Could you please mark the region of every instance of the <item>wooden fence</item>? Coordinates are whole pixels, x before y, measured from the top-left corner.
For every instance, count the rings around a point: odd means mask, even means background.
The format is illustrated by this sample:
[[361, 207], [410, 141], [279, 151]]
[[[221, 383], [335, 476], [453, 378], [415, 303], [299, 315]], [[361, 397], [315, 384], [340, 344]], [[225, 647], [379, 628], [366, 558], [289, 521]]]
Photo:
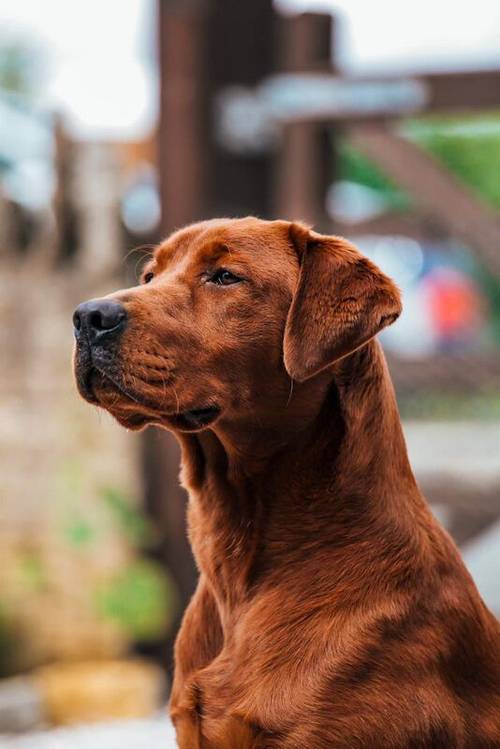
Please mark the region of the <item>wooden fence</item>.
[[[463, 240], [490, 274], [500, 275], [500, 217], [482, 203], [425, 152], [398, 135], [394, 127], [399, 117], [412, 113], [455, 113], [496, 109], [500, 103], [500, 70], [412, 75], [399, 79], [358, 80], [340, 76], [336, 65], [337, 23], [327, 15], [278, 16], [270, 0], [255, 0], [242, 6], [229, 0], [181, 5], [173, 0], [158, 0], [161, 95], [159, 138], [164, 234], [183, 223], [212, 215], [242, 215], [251, 214], [307, 220], [326, 230], [341, 233], [346, 227], [333, 225], [325, 210], [325, 193], [337, 173], [337, 139], [340, 133], [411, 195], [417, 210], [406, 216], [383, 216], [369, 226], [370, 233], [416, 233], [425, 236], [428, 225], [438, 226], [443, 235]], [[444, 466], [427, 453], [428, 460], [417, 461], [420, 480], [432, 504], [446, 507], [448, 525], [462, 544], [494, 524], [500, 515], [500, 465], [493, 455], [494, 476], [485, 480], [462, 431], [451, 422], [446, 433], [428, 432], [438, 454], [452, 441], [464, 449]], [[390, 355], [390, 365], [398, 390], [452, 389], [478, 393], [486, 385], [494, 391], [500, 390], [500, 356], [497, 349], [474, 355], [442, 355], [414, 361]], [[175, 529], [165, 539], [172, 551], [171, 563], [179, 579], [184, 600], [188, 600], [193, 584], [192, 566], [187, 572], [189, 553], [181, 532], [183, 507], [181, 496], [176, 507], [167, 511]], [[167, 436], [153, 448], [170, 459], [154, 464], [150, 503], [163, 518], [162, 487], [172, 484], [178, 457], [175, 445]], [[335, 85], [344, 96], [344, 107], [334, 104], [310, 109], [293, 98], [302, 81]], [[361, 83], [383, 92], [389, 83], [399, 94], [399, 108], [383, 100], [371, 107], [356, 108], [356, 91]], [[266, 92], [274, 84], [292, 96], [292, 116], [274, 111], [274, 121], [266, 123]], [[409, 426], [410, 451], [418, 458], [423, 444], [417, 430]], [[485, 428], [482, 441], [470, 434], [478, 450], [489, 450], [494, 435]], [[361, 225], [348, 227], [352, 234], [361, 233], [369, 227]], [[248, 138], [248, 121], [258, 121], [255, 129]], [[468, 463], [470, 468], [463, 477], [457, 468]]]

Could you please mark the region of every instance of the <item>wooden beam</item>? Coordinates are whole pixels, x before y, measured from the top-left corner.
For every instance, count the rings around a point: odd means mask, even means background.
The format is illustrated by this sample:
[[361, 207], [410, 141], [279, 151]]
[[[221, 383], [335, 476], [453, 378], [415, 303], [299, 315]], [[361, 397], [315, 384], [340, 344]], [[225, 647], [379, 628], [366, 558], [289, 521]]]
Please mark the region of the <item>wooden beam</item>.
[[449, 112], [460, 113], [488, 109], [500, 109], [500, 69], [485, 69], [476, 71], [418, 74], [416, 77], [427, 85], [429, 95], [427, 111], [438, 112]]
[[474, 506], [475, 495], [469, 495], [468, 499], [470, 504], [468, 510], [453, 510], [450, 519], [447, 524], [447, 529], [459, 546], [462, 546], [485, 533], [491, 527], [495, 526], [500, 516], [500, 507], [497, 514], [489, 514], [474, 512], [473, 508]]
[[333, 220], [329, 231], [349, 238], [362, 235], [389, 236], [399, 235], [411, 238], [420, 242], [441, 240], [447, 237], [448, 233], [441, 227], [437, 227], [435, 220], [413, 210], [409, 212], [387, 212], [355, 223]]
[[321, 87], [322, 95], [317, 92], [310, 105], [294, 115], [294, 119], [304, 122], [340, 122], [381, 121], [408, 115], [437, 114], [465, 115], [490, 110], [500, 111], [500, 69], [469, 72], [427, 73], [416, 72], [403, 75], [381, 75], [377, 76], [357, 75], [337, 75], [334, 64], [324, 65], [311, 65], [295, 71], [298, 85], [309, 74], [308, 82], [314, 93], [316, 85]]
[[481, 486], [479, 482], [459, 480], [451, 474], [444, 474], [439, 477], [420, 477], [417, 472], [417, 479], [424, 495], [431, 504], [438, 505], [443, 504], [461, 513], [468, 513], [490, 519], [490, 522], [500, 516], [500, 482], [487, 486]]
[[401, 187], [409, 193], [419, 208], [432, 217], [451, 234], [476, 251], [478, 258], [492, 274], [500, 277], [500, 218], [492, 209], [482, 202], [441, 164], [418, 146], [381, 125], [373, 124], [354, 125], [349, 130], [349, 138], [355, 148], [372, 161]]
[[419, 390], [443, 391], [459, 393], [476, 393], [488, 390], [500, 390], [500, 355], [496, 352], [481, 353], [443, 354], [437, 354], [425, 359], [419, 359], [401, 358], [389, 352], [387, 356], [390, 370], [397, 390], [401, 394], [412, 393]]

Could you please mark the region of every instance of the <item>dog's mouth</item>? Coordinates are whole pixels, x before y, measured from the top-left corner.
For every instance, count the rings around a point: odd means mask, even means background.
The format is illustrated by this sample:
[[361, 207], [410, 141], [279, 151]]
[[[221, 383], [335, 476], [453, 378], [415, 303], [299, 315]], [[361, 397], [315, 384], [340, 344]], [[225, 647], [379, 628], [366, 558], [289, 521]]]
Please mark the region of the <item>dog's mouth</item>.
[[196, 431], [200, 429], [205, 428], [212, 424], [219, 416], [220, 410], [216, 405], [201, 407], [181, 412], [167, 417], [169, 421], [174, 427], [183, 431]]
[[209, 404], [185, 410], [164, 411], [156, 401], [124, 386], [119, 377], [108, 371], [106, 367], [99, 365], [99, 361], [93, 361], [90, 352], [76, 357], [75, 368], [76, 378], [79, 391], [84, 399], [107, 410], [125, 426], [132, 429], [140, 429], [149, 424], [161, 424], [175, 430], [186, 432], [195, 432], [206, 428], [215, 422], [221, 411], [217, 404]]

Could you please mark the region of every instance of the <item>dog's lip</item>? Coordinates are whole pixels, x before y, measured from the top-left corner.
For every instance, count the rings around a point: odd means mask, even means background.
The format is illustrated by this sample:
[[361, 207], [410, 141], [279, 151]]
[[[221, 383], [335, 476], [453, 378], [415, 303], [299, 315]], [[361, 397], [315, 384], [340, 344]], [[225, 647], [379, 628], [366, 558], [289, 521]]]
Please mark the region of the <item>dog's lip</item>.
[[94, 364], [89, 375], [90, 380], [92, 376], [92, 372], [98, 373], [100, 375], [113, 385], [122, 395], [140, 406], [147, 408], [153, 408], [146, 401], [142, 402], [140, 398], [136, 395], [128, 391], [113, 375], [108, 372], [106, 368], [101, 366], [97, 363]]
[[102, 376], [116, 388], [121, 394], [141, 407], [157, 411], [157, 416], [150, 415], [142, 417], [146, 421], [160, 421], [165, 419], [174, 427], [182, 431], [189, 432], [198, 431], [214, 423], [221, 413], [221, 409], [218, 405], [213, 403], [170, 413], [162, 413], [158, 410], [157, 405], [142, 400], [135, 394], [128, 391], [106, 368], [100, 365], [97, 357], [93, 358], [92, 363], [79, 378], [81, 392], [88, 401], [99, 405], [100, 401], [93, 388], [92, 379], [95, 374]]
[[176, 427], [184, 431], [197, 431], [207, 427], [215, 422], [221, 412], [220, 407], [214, 404], [204, 406], [183, 411], [169, 416], [169, 421]]
[[98, 370], [92, 366], [85, 367], [77, 366], [76, 371], [76, 379], [80, 393], [84, 399], [91, 403], [100, 403], [94, 391], [92, 383], [92, 377]]
[[88, 381], [85, 385], [85, 394], [86, 400], [92, 403], [98, 404], [99, 400], [95, 394], [91, 384], [90, 377], [90, 375]]

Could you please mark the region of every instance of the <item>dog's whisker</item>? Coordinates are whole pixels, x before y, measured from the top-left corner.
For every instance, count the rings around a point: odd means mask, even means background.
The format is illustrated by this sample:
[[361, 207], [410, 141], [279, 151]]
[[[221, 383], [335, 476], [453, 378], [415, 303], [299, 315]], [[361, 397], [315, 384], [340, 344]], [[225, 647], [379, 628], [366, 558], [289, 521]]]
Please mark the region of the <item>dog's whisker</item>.
[[178, 395], [176, 390], [174, 386], [172, 385], [173, 392], [176, 400], [176, 414], [178, 415], [180, 412], [180, 403]]

